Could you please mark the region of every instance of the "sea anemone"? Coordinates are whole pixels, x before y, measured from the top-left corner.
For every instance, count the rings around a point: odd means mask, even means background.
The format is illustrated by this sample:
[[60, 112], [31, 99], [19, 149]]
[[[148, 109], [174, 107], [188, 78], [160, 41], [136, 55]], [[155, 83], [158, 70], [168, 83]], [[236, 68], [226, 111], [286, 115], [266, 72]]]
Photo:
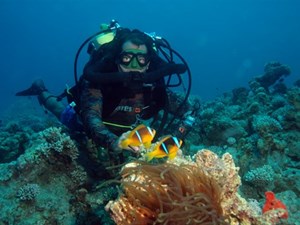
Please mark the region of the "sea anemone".
[[179, 224], [192, 224], [219, 225], [226, 224], [221, 207], [221, 190], [218, 184], [213, 179], [208, 176], [199, 168], [193, 165], [178, 165], [167, 163], [156, 165], [151, 165], [141, 161], [136, 163], [132, 163], [125, 167], [122, 172], [123, 180], [122, 178], [123, 193], [117, 201], [109, 203], [107, 207], [112, 213], [112, 217], [117, 224], [170, 224], [174, 225]]

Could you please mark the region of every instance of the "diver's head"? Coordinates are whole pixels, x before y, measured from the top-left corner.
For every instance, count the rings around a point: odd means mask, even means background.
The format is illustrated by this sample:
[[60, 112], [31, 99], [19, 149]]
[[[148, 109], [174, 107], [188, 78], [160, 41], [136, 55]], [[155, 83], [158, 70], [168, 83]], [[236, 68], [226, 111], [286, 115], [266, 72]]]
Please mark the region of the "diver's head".
[[122, 38], [120, 42], [121, 42], [118, 59], [117, 60], [118, 67], [120, 71], [125, 72], [130, 72], [134, 71], [141, 72], [145, 72], [148, 68], [150, 63], [151, 57], [153, 54], [152, 44], [153, 44], [152, 40], [145, 34], [136, 30], [134, 30]]
[[147, 70], [150, 63], [150, 59], [148, 53], [148, 51], [146, 45], [137, 45], [131, 42], [132, 41], [128, 41], [123, 44], [122, 49], [123, 51], [120, 53], [118, 63], [119, 70], [123, 72], [130, 72], [135, 71], [140, 72], [144, 72]]

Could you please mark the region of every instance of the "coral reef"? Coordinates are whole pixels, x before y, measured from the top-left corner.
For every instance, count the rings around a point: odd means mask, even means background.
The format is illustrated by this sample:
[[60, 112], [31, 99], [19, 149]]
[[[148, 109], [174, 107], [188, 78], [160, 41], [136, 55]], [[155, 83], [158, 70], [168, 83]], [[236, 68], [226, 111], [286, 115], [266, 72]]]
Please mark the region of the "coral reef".
[[119, 198], [116, 202], [110, 202], [107, 207], [112, 211], [112, 216], [117, 224], [181, 224], [185, 223], [190, 224], [198, 223], [213, 224], [226, 224], [222, 215], [221, 204], [221, 190], [215, 181], [200, 170], [196, 166], [169, 164], [150, 165], [142, 162], [137, 163], [131, 163], [126, 165], [122, 172], [123, 179], [122, 183], [125, 194]]
[[265, 65], [263, 76], [257, 77], [254, 79], [261, 84], [260, 85], [264, 88], [267, 89], [277, 81], [281, 78], [290, 75], [291, 71], [291, 70], [287, 65], [283, 65], [279, 62], [270, 62]]
[[[296, 137], [299, 137], [299, 93], [300, 89], [297, 87], [290, 87], [285, 95], [278, 93], [274, 94], [265, 89], [260, 83], [254, 80], [253, 82], [250, 82], [250, 90], [247, 91], [243, 88], [236, 89], [231, 93], [226, 93], [221, 97], [213, 101], [209, 101], [202, 104], [201, 110], [199, 114], [200, 120], [200, 127], [195, 127], [195, 131], [190, 133], [193, 138], [189, 140], [196, 146], [202, 145], [209, 148], [213, 145], [226, 147], [220, 151], [225, 151], [227, 145], [240, 150], [233, 155], [239, 158], [239, 153], [255, 156], [264, 156], [263, 159], [266, 159], [275, 152], [287, 152], [297, 144]], [[240, 100], [238, 95], [239, 91], [243, 93]], [[245, 93], [248, 93], [247, 97], [245, 99]]]
[[11, 122], [2, 127], [0, 127], [0, 140], [1, 144], [0, 149], [0, 163], [10, 162], [11, 161], [16, 159], [22, 154], [23, 154], [29, 143], [29, 134], [34, 132], [28, 129], [24, 129], [17, 123]]
[[37, 184], [26, 184], [17, 191], [17, 197], [21, 200], [26, 201], [30, 201], [35, 200], [35, 199], [40, 192], [40, 186]]
[[114, 220], [118, 225], [133, 224], [243, 224], [271, 224], [277, 217], [283, 213], [279, 210], [273, 210], [263, 214], [259, 213], [257, 204], [249, 203], [239, 195], [238, 189], [241, 184], [240, 178], [238, 174], [239, 168], [236, 167], [230, 154], [226, 153], [220, 158], [214, 153], [208, 150], [202, 150], [193, 156], [194, 161], [189, 158], [178, 158], [173, 161], [169, 161], [165, 164], [155, 165], [146, 164], [142, 162], [133, 162], [124, 166], [122, 173], [122, 183], [124, 192], [116, 201], [111, 201], [107, 204], [106, 208], [111, 214]]
[[[76, 146], [69, 136], [62, 132], [61, 128], [49, 128], [31, 137], [31, 144], [24, 153], [17, 158], [17, 160], [1, 164], [1, 169], [0, 190], [3, 195], [0, 203], [1, 209], [0, 220], [2, 224], [75, 224], [75, 220], [76, 210], [70, 210], [71, 206], [69, 202], [72, 197], [74, 192], [79, 189], [86, 182], [87, 178], [85, 171], [76, 161], [78, 154], [78, 150]], [[38, 213], [32, 213], [38, 210]], [[73, 178], [76, 174], [76, 179]]]
[[245, 174], [244, 179], [245, 181], [257, 189], [258, 191], [267, 189], [269, 190], [273, 190], [274, 186], [274, 174], [275, 174], [271, 166], [267, 165], [265, 165], [263, 166], [249, 171]]
[[[202, 102], [192, 131], [188, 134], [181, 154], [172, 161], [155, 161], [150, 164], [143, 162], [144, 158], [140, 156], [140, 161], [135, 160], [122, 169], [122, 180], [97, 180], [89, 174], [89, 166], [95, 166], [88, 161], [83, 144], [74, 141], [66, 129], [51, 116], [34, 107], [27, 107], [33, 103], [28, 99], [19, 102], [6, 112], [6, 116], [1, 118], [0, 131], [1, 144], [0, 149], [0, 224], [46, 224], [83, 225], [102, 224], [111, 225], [115, 224], [104, 209], [105, 205], [118, 225], [143, 221], [158, 222], [155, 224], [195, 224], [202, 220], [209, 224], [281, 224], [290, 225], [299, 224], [300, 194], [300, 92], [299, 80], [291, 88], [283, 83], [283, 78], [291, 72], [288, 66], [275, 62], [267, 64], [263, 75], [252, 79], [249, 83], [249, 87], [239, 87], [211, 101]], [[289, 219], [273, 219], [285, 213], [279, 210], [273, 210], [262, 213], [265, 200], [265, 191], [271, 191], [287, 206]], [[109, 164], [103, 152], [98, 151], [104, 163]], [[189, 105], [199, 102], [198, 96], [194, 96]], [[178, 127], [175, 123], [170, 127], [169, 134]], [[178, 221], [186, 217], [190, 218], [181, 223]], [[104, 164], [97, 172], [103, 173]], [[182, 112], [191, 108], [183, 106]], [[132, 154], [124, 155], [132, 160]]]
[[[242, 196], [253, 199], [261, 200], [265, 191], [272, 190], [277, 193], [294, 193], [298, 199], [300, 195], [299, 188], [299, 184], [295, 182], [299, 179], [300, 165], [299, 148], [300, 150], [299, 108], [300, 101], [299, 97], [300, 89], [297, 85], [289, 87], [283, 92], [271, 88], [285, 73], [290, 72], [289, 68], [276, 62], [274, 65], [276, 81], [270, 78], [269, 82], [259, 79], [253, 79], [249, 84], [251, 89], [238, 88], [214, 100], [203, 103], [199, 114], [201, 123], [200, 127], [196, 127], [190, 134], [189, 142], [191, 147], [184, 152], [190, 152], [191, 156], [198, 148], [207, 148], [212, 150], [219, 155], [229, 152], [233, 157], [236, 163], [240, 168], [240, 175], [242, 178], [243, 184], [240, 189]], [[297, 215], [290, 214], [289, 221], [297, 221]], [[273, 63], [270, 63], [268, 69], [269, 73], [272, 68]], [[242, 93], [240, 98], [238, 93]]]

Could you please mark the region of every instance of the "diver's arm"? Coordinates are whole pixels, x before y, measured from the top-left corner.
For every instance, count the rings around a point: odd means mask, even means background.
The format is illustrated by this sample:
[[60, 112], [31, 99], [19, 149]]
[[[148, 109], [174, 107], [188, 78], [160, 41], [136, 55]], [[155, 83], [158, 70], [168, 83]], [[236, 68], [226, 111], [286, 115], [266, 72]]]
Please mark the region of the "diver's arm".
[[100, 89], [95, 88], [91, 86], [89, 82], [85, 80], [82, 80], [82, 87], [81, 104], [83, 124], [84, 124], [86, 130], [93, 140], [96, 143], [104, 147], [110, 148], [112, 144], [119, 138], [107, 129], [107, 127], [103, 124], [102, 117], [102, 113], [103, 97]]

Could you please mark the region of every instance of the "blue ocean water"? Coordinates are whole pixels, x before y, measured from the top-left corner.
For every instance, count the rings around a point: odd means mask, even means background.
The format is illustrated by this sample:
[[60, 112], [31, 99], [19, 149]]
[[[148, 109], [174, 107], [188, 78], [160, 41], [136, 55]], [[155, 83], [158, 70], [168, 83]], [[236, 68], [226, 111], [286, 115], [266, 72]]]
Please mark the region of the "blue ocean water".
[[[198, 95], [204, 100], [212, 99], [219, 95], [234, 88], [247, 85], [250, 78], [263, 73], [264, 64], [275, 60], [290, 66], [293, 72], [286, 82], [291, 83], [300, 77], [300, 66], [299, 62], [300, 54], [300, 0], [188, 0], [184, 1], [176, 0], [89, 0], [85, 1], [75, 0], [0, 0], [0, 23], [1, 27], [0, 44], [0, 113], [17, 99], [14, 94], [30, 85], [35, 78], [43, 78], [49, 90], [58, 94], [63, 90], [66, 84], [72, 85], [74, 81], [73, 76], [73, 63], [77, 49], [86, 38], [98, 31], [101, 23], [116, 19], [123, 27], [137, 28], [147, 32], [153, 32], [167, 39], [176, 50], [181, 53], [189, 64], [193, 77], [192, 94]], [[84, 55], [80, 60], [82, 66], [86, 61]]]

